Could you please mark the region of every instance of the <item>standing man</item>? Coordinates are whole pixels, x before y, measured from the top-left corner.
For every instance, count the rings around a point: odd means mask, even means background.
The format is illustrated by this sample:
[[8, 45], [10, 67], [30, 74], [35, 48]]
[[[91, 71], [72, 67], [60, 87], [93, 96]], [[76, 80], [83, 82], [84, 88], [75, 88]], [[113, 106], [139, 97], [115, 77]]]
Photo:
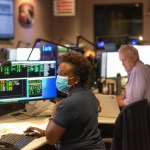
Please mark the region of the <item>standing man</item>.
[[120, 107], [124, 107], [127, 105], [139, 100], [146, 98], [150, 103], [150, 66], [145, 64], [144, 63], [140, 61], [138, 52], [136, 48], [130, 45], [122, 45], [119, 50], [119, 58], [122, 62], [122, 64], [124, 67], [128, 75], [128, 81], [126, 87], [125, 95], [123, 95], [117, 96], [118, 103]]

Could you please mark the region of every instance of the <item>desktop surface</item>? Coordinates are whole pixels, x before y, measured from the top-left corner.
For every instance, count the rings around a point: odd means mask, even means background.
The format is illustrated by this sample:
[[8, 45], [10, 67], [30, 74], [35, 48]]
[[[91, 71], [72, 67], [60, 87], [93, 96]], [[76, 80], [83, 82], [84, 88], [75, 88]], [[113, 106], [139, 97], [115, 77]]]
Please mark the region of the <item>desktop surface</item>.
[[[30, 117], [23, 114], [18, 116], [12, 116], [12, 114], [5, 114], [7, 115], [0, 116], [0, 137], [5, 134], [11, 133], [22, 134], [25, 129], [30, 126], [34, 126], [38, 127], [42, 129], [45, 129], [47, 125], [49, 117]], [[37, 149], [47, 144], [46, 138], [45, 136], [43, 137], [37, 138], [32, 141], [32, 142], [28, 144], [20, 150]], [[99, 114], [98, 118], [98, 122], [101, 127], [104, 125], [114, 125], [116, 118], [116, 116], [111, 117], [101, 116], [101, 114]], [[100, 99], [100, 103], [105, 100], [106, 101], [105, 97], [110, 98], [111, 98], [111, 95], [104, 95], [106, 96], [99, 94], [101, 95], [97, 94], [95, 95]], [[102, 110], [107, 109], [102, 106]], [[115, 99], [113, 99], [115, 104]], [[103, 96], [103, 101], [102, 99]], [[108, 106], [110, 107], [109, 104]], [[111, 109], [113, 110], [112, 107]]]
[[120, 110], [119, 106], [117, 102], [116, 96], [114, 95], [97, 94], [96, 94], [95, 95], [100, 103], [102, 109], [100, 113], [99, 111], [98, 118], [98, 123], [101, 124], [114, 124], [116, 119], [120, 112]]
[[[48, 117], [31, 117], [23, 115], [16, 116], [16, 117], [10, 115], [12, 114], [7, 114], [7, 115], [0, 116], [0, 138], [3, 135], [10, 133], [19, 134], [23, 134], [23, 132], [27, 127], [32, 126], [36, 126], [42, 129], [45, 129], [47, 125], [48, 121]], [[21, 150], [34, 149], [38, 148], [46, 144], [47, 143], [46, 141], [46, 137], [40, 137], [35, 139], [30, 143], [21, 149]]]
[[118, 105], [117, 100], [115, 95], [112, 95], [98, 94], [99, 93], [95, 94], [99, 101], [102, 109], [100, 113], [99, 111], [98, 120], [99, 128], [101, 132], [101, 137], [104, 138], [112, 138], [113, 136], [114, 130], [114, 126], [116, 119], [120, 112], [120, 109]]

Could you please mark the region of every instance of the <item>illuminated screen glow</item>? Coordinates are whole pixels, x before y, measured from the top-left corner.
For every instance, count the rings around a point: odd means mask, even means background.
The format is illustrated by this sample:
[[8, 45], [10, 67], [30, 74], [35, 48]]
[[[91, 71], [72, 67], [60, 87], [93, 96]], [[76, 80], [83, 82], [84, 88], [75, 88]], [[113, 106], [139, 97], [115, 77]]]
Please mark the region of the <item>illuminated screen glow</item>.
[[14, 0], [0, 0], [0, 18], [1, 22], [0, 25], [1, 23], [0, 28], [0, 39], [10, 39], [14, 38]]
[[122, 65], [121, 61], [119, 59], [119, 53], [117, 52], [103, 52], [102, 55], [101, 71], [101, 77], [110, 78], [116, 78], [117, 74], [120, 73], [122, 77], [123, 76], [127, 76], [127, 74], [123, 66]]
[[31, 52], [31, 56], [30, 56], [29, 60], [40, 60], [41, 56], [41, 53], [39, 48], [34, 48], [32, 52], [32, 54], [31, 51], [33, 49], [31, 48], [17, 48], [16, 56], [16, 60], [27, 60]]
[[57, 91], [55, 81], [56, 83], [56, 62], [55, 60], [52, 60], [48, 61], [13, 61], [11, 66], [0, 66], [0, 103], [18, 102], [31, 101], [41, 100], [50, 99], [55, 99], [57, 96]]
[[139, 57], [140, 59], [143, 63], [148, 64], [150, 65], [150, 45], [134, 45], [134, 47], [138, 50], [139, 54]]

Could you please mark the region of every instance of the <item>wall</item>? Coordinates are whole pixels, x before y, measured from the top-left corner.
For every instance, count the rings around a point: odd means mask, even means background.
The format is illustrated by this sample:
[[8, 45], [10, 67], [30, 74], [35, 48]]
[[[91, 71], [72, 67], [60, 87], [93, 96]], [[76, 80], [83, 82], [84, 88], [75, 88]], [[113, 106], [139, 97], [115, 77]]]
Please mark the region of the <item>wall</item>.
[[[94, 24], [93, 11], [94, 13], [93, 7], [94, 5], [103, 4], [116, 4], [121, 3], [123, 4], [136, 3], [138, 2], [143, 3], [144, 8], [143, 11], [143, 35], [145, 40], [148, 41], [149, 41], [150, 36], [150, 32], [149, 28], [150, 24], [150, 16], [147, 15], [148, 0], [110, 0], [112, 1], [108, 0], [103, 1], [99, 0], [77, 0], [77, 14], [75, 18], [74, 16], [74, 26], [70, 26], [72, 27], [72, 33], [73, 37], [71, 38], [70, 37], [72, 36], [65, 34], [61, 34], [61, 36], [63, 36], [67, 39], [71, 39], [74, 37], [78, 35], [81, 35], [89, 40], [89, 41], [93, 42], [94, 40]], [[64, 21], [62, 18], [63, 28], [64, 26], [63, 30], [69, 29], [66, 27], [68, 22], [67, 23], [65, 19]], [[57, 39], [59, 34], [56, 34], [52, 37], [55, 39]], [[60, 33], [62, 33], [61, 29], [57, 28], [57, 32]], [[59, 23], [59, 19], [57, 18], [55, 18], [55, 22]], [[75, 21], [79, 21], [78, 23]], [[71, 25], [71, 24], [72, 23], [68, 24]], [[52, 27], [55, 28], [55, 26]], [[69, 21], [69, 18], [68, 19]]]
[[[49, 39], [47, 40], [51, 39], [50, 33], [51, 31], [50, 13], [50, 5], [49, 0], [15, 0], [15, 29], [16, 33], [15, 37], [15, 41], [16, 43], [19, 39], [20, 40], [28, 42], [33, 43], [36, 38], [40, 38]], [[27, 2], [33, 5], [34, 9], [34, 22], [33, 26], [29, 28], [25, 28], [21, 26], [18, 20], [18, 9], [20, 5], [21, 4], [25, 2]]]
[[[110, 4], [110, 0], [101, 1], [99, 0], [88, 0], [88, 5], [86, 5], [87, 1], [86, 0], [82, 0], [82, 6], [85, 6], [83, 7], [82, 8], [82, 17], [81, 15], [82, 25], [80, 27], [81, 33], [82, 35], [89, 38], [89, 40], [93, 41], [94, 39], [94, 28], [93, 19], [94, 21], [93, 16], [93, 5], [102, 4]], [[143, 35], [146, 41], [147, 40], [150, 38], [150, 32], [149, 28], [150, 22], [150, 16], [147, 16], [147, 6], [148, 0], [111, 0], [111, 4], [115, 4], [120, 3], [124, 4], [124, 3], [128, 4], [126, 3], [132, 3], [136, 2], [134, 3], [140, 2], [144, 4], [143, 7], [144, 5], [143, 16]]]
[[68, 41], [70, 43], [76, 43], [76, 38], [80, 33], [80, 17], [82, 13], [81, 9], [81, 5], [80, 4], [81, 0], [76, 0], [76, 15], [74, 16], [54, 16], [52, 10], [53, 10], [52, 5], [52, 0], [51, 1], [51, 18], [52, 24], [51, 28], [52, 30], [51, 34], [54, 41], [58, 43], [63, 44], [67, 42]]
[[[9, 41], [13, 44], [0, 44], [0, 47], [16, 47], [18, 41], [20, 40], [24, 41], [29, 42], [33, 44], [36, 38], [42, 38], [63, 44], [67, 42], [70, 43], [76, 43], [76, 39], [78, 35], [81, 35], [87, 38], [88, 40], [93, 41], [94, 39], [94, 32], [93, 11], [93, 5], [100, 4], [110, 4], [110, 0], [101, 1], [99, 0], [76, 0], [76, 16], [66, 17], [59, 17], [53, 16], [53, 0], [14, 0], [15, 2], [15, 38]], [[18, 19], [18, 8], [23, 2], [28, 2], [32, 4], [34, 7], [34, 18], [35, 22], [32, 27], [28, 28], [23, 28], [25, 27], [20, 26]], [[147, 6], [148, 0], [111, 0], [111, 4], [124, 3], [129, 3], [140, 2], [144, 3], [143, 22], [144, 26], [143, 31], [143, 35], [146, 40], [149, 40], [150, 36], [150, 32], [149, 28], [150, 24], [150, 16], [147, 16], [146, 12], [147, 10]]]
[[[36, 38], [43, 38], [49, 40], [52, 38], [51, 35], [51, 17], [50, 4], [50, 0], [14, 0], [15, 7], [14, 11], [15, 17], [15, 37], [14, 39], [9, 41], [11, 43], [9, 44], [0, 44], [0, 47], [16, 47], [19, 40], [27, 42], [33, 44]], [[19, 20], [18, 22], [19, 11], [19, 7], [22, 3], [26, 3], [24, 2], [30, 3], [34, 8], [34, 24], [30, 27], [26, 28], [20, 25]]]

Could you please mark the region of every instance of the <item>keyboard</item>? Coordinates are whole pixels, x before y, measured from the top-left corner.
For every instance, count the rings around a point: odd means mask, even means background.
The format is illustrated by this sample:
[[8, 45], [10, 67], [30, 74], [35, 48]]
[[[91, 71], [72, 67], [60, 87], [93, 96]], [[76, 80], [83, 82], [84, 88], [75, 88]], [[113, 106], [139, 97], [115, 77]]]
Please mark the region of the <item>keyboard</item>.
[[16, 149], [21, 149], [27, 145], [35, 139], [39, 137], [37, 136], [28, 136], [21, 134], [10, 133], [8, 134], [2, 135], [1, 140], [0, 138], [0, 142], [1, 142], [13, 145]]
[[20, 150], [17, 148], [12, 144], [5, 142], [1, 142], [0, 140], [0, 150]]

